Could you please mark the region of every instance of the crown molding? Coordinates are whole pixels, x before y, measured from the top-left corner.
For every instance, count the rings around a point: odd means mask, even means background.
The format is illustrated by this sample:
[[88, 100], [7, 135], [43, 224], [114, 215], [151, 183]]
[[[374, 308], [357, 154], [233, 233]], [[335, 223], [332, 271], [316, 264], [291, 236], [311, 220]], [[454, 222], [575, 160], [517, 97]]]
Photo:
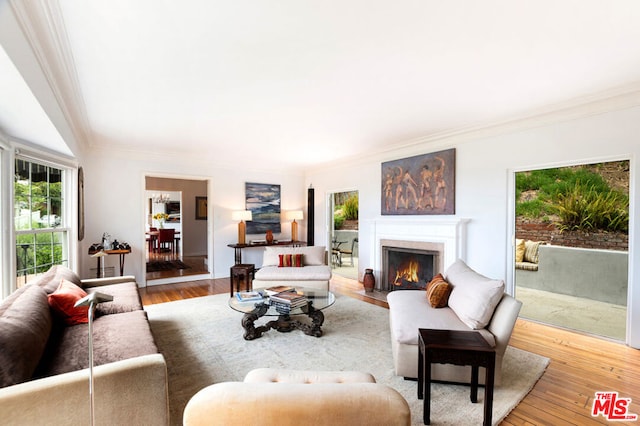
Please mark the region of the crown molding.
[[[218, 158], [215, 152], [171, 150], [151, 150], [133, 147], [128, 145], [109, 143], [102, 143], [98, 141], [90, 150], [92, 155], [103, 157], [120, 157], [128, 160], [160, 164], [176, 165], [176, 158], [183, 164], [188, 164], [194, 166], [202, 166], [211, 169], [227, 171], [237, 174], [238, 168], [237, 163], [226, 158]], [[304, 166], [288, 166], [284, 168], [277, 164], [264, 166], [264, 162], [244, 158], [242, 168], [244, 173], [265, 173], [281, 175], [295, 175], [304, 176], [306, 170]]]
[[355, 156], [338, 161], [322, 164], [308, 171], [312, 173], [333, 168], [337, 169], [347, 166], [367, 163], [373, 161], [398, 157], [398, 151], [405, 151], [409, 156], [411, 152], [423, 151], [426, 145], [434, 149], [451, 147], [463, 143], [472, 142], [480, 139], [518, 132], [546, 126], [640, 106], [640, 81], [631, 84], [617, 87], [601, 92], [550, 105], [499, 121], [453, 129], [395, 143], [391, 142], [384, 148], [372, 151], [367, 154]]
[[60, 8], [58, 2], [42, 0], [31, 1], [9, 0], [13, 9], [18, 22], [35, 56], [59, 106], [77, 142], [87, 144], [90, 140], [91, 131], [81, 90], [77, 78], [77, 74]]
[[640, 81], [632, 84], [617, 87], [604, 91], [545, 106], [541, 108], [531, 110], [519, 115], [515, 115], [499, 121], [470, 126], [443, 132], [412, 140], [398, 146], [409, 146], [447, 140], [454, 140], [459, 143], [465, 140], [476, 139], [521, 131], [584, 118], [591, 116], [640, 106]]

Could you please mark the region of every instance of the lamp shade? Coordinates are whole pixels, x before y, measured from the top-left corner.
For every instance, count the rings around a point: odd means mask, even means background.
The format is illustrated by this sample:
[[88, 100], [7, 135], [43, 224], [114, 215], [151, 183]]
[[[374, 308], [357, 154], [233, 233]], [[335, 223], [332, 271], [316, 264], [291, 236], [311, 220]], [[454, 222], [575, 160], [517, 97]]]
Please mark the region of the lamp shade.
[[232, 220], [239, 221], [251, 221], [252, 219], [252, 212], [249, 210], [243, 210], [241, 211], [233, 211], [232, 214]]
[[302, 220], [303, 218], [303, 211], [301, 210], [291, 210], [286, 213], [286, 218], [289, 220]]

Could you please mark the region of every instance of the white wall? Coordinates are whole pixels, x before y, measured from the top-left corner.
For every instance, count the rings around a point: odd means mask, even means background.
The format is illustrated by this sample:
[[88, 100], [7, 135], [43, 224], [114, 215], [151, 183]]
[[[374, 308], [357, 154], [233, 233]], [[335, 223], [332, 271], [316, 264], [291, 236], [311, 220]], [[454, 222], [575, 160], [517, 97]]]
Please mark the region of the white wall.
[[[467, 262], [471, 267], [488, 276], [505, 278], [509, 292], [513, 293], [511, 238], [513, 232], [512, 213], [512, 177], [515, 170], [617, 159], [630, 159], [631, 167], [630, 185], [631, 207], [629, 279], [628, 342], [634, 347], [640, 347], [640, 268], [633, 267], [640, 264], [640, 250], [634, 250], [640, 243], [635, 216], [640, 184], [637, 171], [640, 152], [640, 106], [619, 111], [599, 114], [492, 136], [472, 137], [468, 135], [453, 137], [435, 142], [419, 144], [378, 157], [308, 173], [306, 185], [312, 184], [316, 190], [316, 217], [315, 234], [319, 244], [326, 242], [327, 213], [324, 202], [326, 193], [346, 188], [359, 190], [360, 248], [359, 269], [361, 278], [363, 269], [374, 266], [372, 239], [372, 222], [380, 216], [381, 182], [381, 162], [456, 147], [456, 217], [472, 219], [468, 225]], [[407, 219], [397, 216], [398, 222]]]
[[[213, 264], [212, 278], [229, 277], [229, 267], [234, 264], [233, 249], [226, 246], [237, 241], [237, 222], [231, 220], [231, 211], [245, 208], [245, 182], [281, 184], [281, 211], [301, 209], [306, 205], [306, 190], [302, 176], [275, 172], [248, 171], [242, 166], [226, 169], [213, 169], [208, 163], [176, 157], [168, 158], [151, 158], [147, 155], [132, 153], [93, 151], [80, 158], [80, 165], [84, 167], [85, 175], [85, 239], [79, 244], [80, 272], [83, 277], [88, 277], [90, 268], [95, 267], [94, 261], [86, 254], [92, 242], [98, 242], [103, 232], [108, 232], [120, 241], [127, 241], [132, 246], [132, 253], [126, 256], [124, 274], [135, 275], [138, 283], [145, 283], [144, 271], [145, 191], [144, 175], [183, 179], [207, 179], [209, 183], [208, 203], [209, 215], [207, 235]], [[262, 256], [260, 248], [245, 250], [243, 261], [260, 265]], [[288, 221], [282, 221], [282, 234], [274, 234], [277, 239], [290, 239], [290, 226]], [[117, 256], [108, 256], [107, 266], [117, 266]], [[302, 220], [299, 230], [303, 236], [306, 232], [306, 221]]]

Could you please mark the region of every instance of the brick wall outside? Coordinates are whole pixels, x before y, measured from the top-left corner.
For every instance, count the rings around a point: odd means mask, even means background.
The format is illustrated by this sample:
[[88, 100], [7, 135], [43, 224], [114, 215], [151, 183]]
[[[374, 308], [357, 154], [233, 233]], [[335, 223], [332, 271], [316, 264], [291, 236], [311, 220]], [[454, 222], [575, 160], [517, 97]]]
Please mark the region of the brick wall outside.
[[551, 243], [553, 245], [584, 248], [602, 249], [624, 251], [628, 251], [628, 234], [599, 231], [590, 232], [580, 231], [566, 231], [562, 232], [556, 228], [553, 224], [535, 223], [529, 223], [518, 218], [516, 220], [516, 238], [535, 241], [543, 241]]

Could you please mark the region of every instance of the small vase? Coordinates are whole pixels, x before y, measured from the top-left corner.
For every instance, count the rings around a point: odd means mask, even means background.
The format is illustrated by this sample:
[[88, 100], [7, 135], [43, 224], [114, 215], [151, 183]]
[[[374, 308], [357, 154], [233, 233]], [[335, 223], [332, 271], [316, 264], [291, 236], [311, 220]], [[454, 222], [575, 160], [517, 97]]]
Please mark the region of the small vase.
[[163, 221], [159, 221], [159, 225], [158, 227], [159, 229], [163, 229], [164, 227], [164, 223]]
[[365, 269], [365, 271], [363, 279], [363, 283], [365, 291], [366, 292], [372, 292], [375, 287], [375, 277], [373, 274], [373, 270], [371, 269]]
[[271, 230], [267, 230], [265, 238], [267, 243], [270, 244], [272, 244], [274, 239], [273, 234]]

